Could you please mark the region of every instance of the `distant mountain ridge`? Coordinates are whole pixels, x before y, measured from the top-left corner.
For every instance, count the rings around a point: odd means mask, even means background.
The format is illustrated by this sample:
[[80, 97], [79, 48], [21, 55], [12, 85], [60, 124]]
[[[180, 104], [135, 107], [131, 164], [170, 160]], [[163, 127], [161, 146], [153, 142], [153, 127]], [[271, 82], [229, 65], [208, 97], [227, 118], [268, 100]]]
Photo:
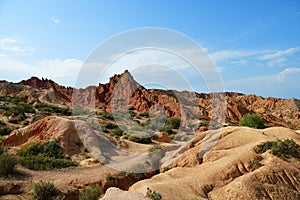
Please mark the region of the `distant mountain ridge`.
[[[0, 81], [0, 95], [12, 95], [19, 96], [25, 99], [37, 99], [38, 101], [71, 106], [73, 94], [76, 94], [76, 99], [81, 105], [88, 106], [93, 102], [96, 109], [109, 112], [112, 112], [112, 96], [115, 91], [116, 84], [119, 84], [118, 92], [124, 95], [132, 94], [127, 106], [133, 108], [137, 113], [148, 112], [152, 106], [158, 104], [163, 106], [167, 115], [169, 116], [186, 117], [182, 115], [180, 102], [176, 99], [177, 94], [188, 93], [187, 91], [180, 92], [173, 90], [149, 89], [145, 88], [135, 81], [131, 74], [127, 70], [121, 74], [115, 75], [111, 77], [108, 83], [95, 86], [90, 86], [84, 89], [79, 89], [62, 86], [49, 79], [40, 79], [36, 77], [32, 77], [28, 80], [24, 80], [18, 83], [11, 83], [4, 81]], [[226, 122], [230, 124], [237, 124], [242, 117], [247, 113], [255, 113], [261, 115], [268, 126], [282, 126], [295, 129], [300, 129], [300, 101], [296, 99], [283, 99], [270, 97], [266, 98], [254, 95], [246, 95], [234, 92], [225, 92], [227, 105], [226, 118]], [[198, 100], [198, 105], [194, 106], [192, 110], [199, 108], [201, 119], [211, 120], [211, 103], [210, 94], [200, 93], [195, 93]]]

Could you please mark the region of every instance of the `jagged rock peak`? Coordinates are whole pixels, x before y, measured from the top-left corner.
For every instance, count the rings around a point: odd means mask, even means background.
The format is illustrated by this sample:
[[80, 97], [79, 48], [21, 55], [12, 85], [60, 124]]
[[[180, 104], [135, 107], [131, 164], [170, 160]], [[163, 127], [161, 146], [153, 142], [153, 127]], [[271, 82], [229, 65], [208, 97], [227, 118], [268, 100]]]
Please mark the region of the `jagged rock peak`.
[[48, 89], [52, 87], [54, 86], [52, 85], [58, 85], [53, 81], [52, 80], [45, 78], [47, 79], [41, 78], [43, 79], [39, 79], [38, 77], [33, 76], [29, 79], [27, 80], [23, 80], [20, 82], [16, 84], [25, 85], [26, 85], [30, 86], [34, 88], [41, 89]]

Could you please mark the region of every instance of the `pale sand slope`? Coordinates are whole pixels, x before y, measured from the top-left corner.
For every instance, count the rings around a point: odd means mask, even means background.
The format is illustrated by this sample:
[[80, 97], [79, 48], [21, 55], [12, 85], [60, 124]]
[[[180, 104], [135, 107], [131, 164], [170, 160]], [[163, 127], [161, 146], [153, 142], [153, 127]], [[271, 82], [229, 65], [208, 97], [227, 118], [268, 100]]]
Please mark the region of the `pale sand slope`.
[[[300, 145], [300, 135], [292, 130], [285, 128], [277, 127], [259, 130], [243, 127], [228, 127], [220, 130], [220, 138], [211, 151], [204, 155], [203, 164], [192, 164], [197, 162], [197, 155], [203, 145], [204, 138], [203, 134], [210, 135], [216, 132], [208, 131], [197, 136], [193, 142], [190, 149], [173, 165], [178, 166], [192, 166], [190, 167], [177, 167], [164, 173], [155, 176], [150, 179], [138, 182], [129, 189], [134, 190], [145, 194], [148, 187], [161, 193], [165, 200], [177, 200], [206, 199], [270, 199], [300, 199], [300, 161], [294, 159], [287, 161], [278, 158], [267, 152], [261, 155], [255, 152], [255, 147], [259, 144], [268, 141], [282, 140], [290, 138]], [[253, 171], [250, 166], [254, 159], [262, 159], [263, 166]], [[206, 142], [205, 146], [210, 146]]]

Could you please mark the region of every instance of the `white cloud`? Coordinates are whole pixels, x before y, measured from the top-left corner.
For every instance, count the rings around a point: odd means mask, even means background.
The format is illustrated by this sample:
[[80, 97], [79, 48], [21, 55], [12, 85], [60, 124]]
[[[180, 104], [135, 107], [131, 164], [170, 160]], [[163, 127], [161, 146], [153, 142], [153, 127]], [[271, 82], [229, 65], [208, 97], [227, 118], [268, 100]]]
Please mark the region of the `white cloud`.
[[5, 51], [11, 51], [23, 54], [35, 51], [35, 48], [29, 46], [25, 46], [18, 43], [18, 41], [12, 38], [3, 38], [1, 39], [0, 40], [0, 50]]
[[0, 79], [7, 79], [10, 81], [18, 82], [20, 80], [29, 78], [33, 76], [49, 78], [54, 80], [61, 84], [68, 85], [74, 85], [75, 78], [76, 78], [81, 66], [82, 66], [82, 61], [77, 59], [72, 58], [64, 59], [63, 60], [58, 58], [54, 59], [49, 59], [41, 61], [36, 63], [30, 64], [18, 61], [13, 59], [8, 56], [0, 56], [0, 72], [1, 76]]
[[54, 24], [57, 24], [61, 22], [61, 21], [58, 17], [54, 17], [54, 16], [50, 18]]
[[281, 58], [284, 56], [292, 55], [293, 54], [300, 50], [299, 49], [298, 47], [293, 47], [295, 48], [288, 48], [290, 49], [276, 51], [269, 54], [262, 55], [257, 58], [259, 60], [271, 60]]
[[296, 83], [300, 81], [300, 68], [291, 67], [293, 68], [287, 68], [280, 72], [279, 73], [261, 76], [249, 77], [249, 78], [227, 81], [225, 83], [226, 91], [233, 91], [242, 92], [248, 94], [253, 94], [253, 93], [267, 97], [268, 96], [279, 97], [283, 98], [290, 97], [288, 98], [294, 97], [300, 99], [299, 93], [300, 89], [300, 85]]
[[209, 54], [210, 56], [213, 60], [215, 62], [219, 65], [221, 63], [227, 62], [227, 64], [243, 66], [247, 65], [256, 66], [287, 66], [287, 56], [291, 56], [299, 51], [300, 49], [299, 47], [293, 47], [285, 50], [223, 50], [215, 52], [213, 52]]

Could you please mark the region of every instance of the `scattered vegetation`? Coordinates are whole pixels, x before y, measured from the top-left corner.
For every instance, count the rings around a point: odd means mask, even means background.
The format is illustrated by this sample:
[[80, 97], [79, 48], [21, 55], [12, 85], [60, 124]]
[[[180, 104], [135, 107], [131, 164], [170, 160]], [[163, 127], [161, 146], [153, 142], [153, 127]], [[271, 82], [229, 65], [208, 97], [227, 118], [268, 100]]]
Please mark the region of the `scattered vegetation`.
[[2, 154], [0, 154], [0, 175], [3, 176], [8, 176], [14, 174], [15, 174], [16, 171], [15, 167], [17, 163], [17, 159], [13, 156], [5, 154], [2, 151]]
[[139, 143], [146, 144], [150, 144], [152, 142], [151, 137], [147, 134], [149, 133], [141, 132], [139, 133], [133, 133], [128, 136], [128, 140]]
[[258, 159], [253, 159], [253, 160], [250, 165], [251, 170], [253, 171], [257, 169], [262, 166], [263, 166], [260, 162], [260, 160]]
[[103, 192], [103, 191], [99, 185], [97, 184], [93, 184], [88, 186], [82, 191], [82, 192], [79, 196], [79, 200], [98, 200], [100, 196]]
[[175, 134], [176, 133], [172, 130], [173, 129], [168, 126], [163, 126], [160, 130], [160, 131], [168, 134], [169, 135]]
[[148, 188], [147, 189], [146, 197], [147, 197], [153, 200], [161, 200], [162, 199], [162, 195], [158, 192], [154, 191], [156, 190], [150, 190], [152, 189]]
[[70, 116], [72, 113], [70, 109], [69, 108], [61, 107], [45, 103], [37, 103], [34, 107], [41, 112], [48, 113], [54, 113], [62, 115]]
[[106, 119], [110, 120], [114, 120], [114, 117], [112, 113], [104, 112], [98, 112], [97, 114], [101, 116]]
[[178, 129], [179, 128], [181, 123], [181, 119], [177, 117], [171, 117], [167, 119], [167, 126], [168, 124], [170, 128], [174, 129]]
[[1, 127], [0, 125], [0, 136], [9, 135], [12, 130], [14, 130], [12, 127], [6, 126]]
[[121, 128], [117, 127], [113, 129], [111, 134], [112, 136], [121, 137], [122, 136], [124, 132]]
[[264, 143], [257, 146], [258, 147], [258, 151], [259, 153], [263, 153], [269, 150], [270, 150], [272, 154], [276, 156], [281, 158], [285, 158], [291, 156], [296, 158], [300, 158], [300, 147], [291, 139], [286, 139], [283, 141], [279, 140], [271, 142], [272, 141], [268, 141]]
[[264, 121], [259, 115], [255, 114], [246, 114], [240, 121], [240, 125], [243, 126], [251, 127], [252, 128], [261, 129], [265, 128]]
[[148, 112], [143, 112], [138, 115], [138, 116], [142, 117], [149, 118], [150, 116]]
[[[63, 199], [61, 195], [61, 191], [55, 187], [53, 183], [49, 182], [45, 182], [41, 181], [38, 183], [34, 184], [33, 189], [31, 193], [31, 200], [44, 200], [59, 199]], [[62, 198], [59, 198], [60, 197]]]
[[47, 141], [49, 142], [41, 143], [32, 143], [26, 147], [18, 151], [19, 159], [18, 159], [20, 164], [25, 167], [29, 169], [36, 170], [47, 170], [65, 168], [73, 166], [77, 166], [75, 165], [77, 164], [70, 160], [64, 159], [63, 149], [62, 148], [57, 141]]

